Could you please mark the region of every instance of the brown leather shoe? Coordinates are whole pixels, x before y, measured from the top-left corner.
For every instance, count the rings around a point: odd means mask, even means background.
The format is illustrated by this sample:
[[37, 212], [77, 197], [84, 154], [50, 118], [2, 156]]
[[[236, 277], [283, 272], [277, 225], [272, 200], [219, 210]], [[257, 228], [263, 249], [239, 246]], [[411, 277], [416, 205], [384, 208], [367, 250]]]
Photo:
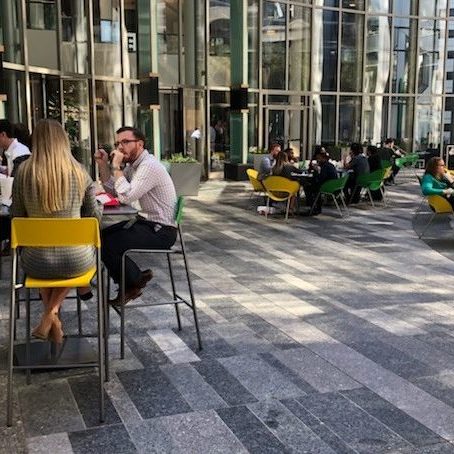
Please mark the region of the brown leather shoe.
[[126, 289], [125, 294], [124, 301], [122, 301], [121, 296], [121, 292], [119, 291], [117, 295], [114, 299], [110, 300], [109, 299], [109, 304], [113, 305], [114, 306], [121, 306], [126, 304], [130, 301], [135, 299], [142, 295], [142, 288], [136, 287], [131, 287], [133, 288]]
[[152, 270], [148, 269], [147, 270], [141, 271], [141, 276], [139, 281], [137, 285], [137, 287], [142, 288], [144, 288], [149, 281], [153, 278], [153, 274]]

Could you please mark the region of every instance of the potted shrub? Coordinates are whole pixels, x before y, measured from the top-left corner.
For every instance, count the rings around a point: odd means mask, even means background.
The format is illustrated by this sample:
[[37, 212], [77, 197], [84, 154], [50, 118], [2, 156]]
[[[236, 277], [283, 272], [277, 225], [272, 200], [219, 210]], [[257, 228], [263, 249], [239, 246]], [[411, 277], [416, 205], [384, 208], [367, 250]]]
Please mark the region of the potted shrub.
[[167, 160], [163, 160], [162, 163], [167, 169], [174, 183], [177, 195], [188, 196], [194, 196], [198, 195], [202, 167], [200, 162], [189, 156], [184, 156], [180, 153], [174, 154]]

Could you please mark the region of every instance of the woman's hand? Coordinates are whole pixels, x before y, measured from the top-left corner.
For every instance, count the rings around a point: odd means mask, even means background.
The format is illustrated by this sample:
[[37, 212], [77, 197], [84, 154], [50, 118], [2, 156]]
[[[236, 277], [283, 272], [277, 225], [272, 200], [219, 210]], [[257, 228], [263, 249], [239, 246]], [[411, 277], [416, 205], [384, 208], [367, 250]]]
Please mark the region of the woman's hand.
[[445, 196], [449, 197], [454, 193], [454, 189], [452, 188], [448, 188], [443, 191], [444, 195], [447, 195]]

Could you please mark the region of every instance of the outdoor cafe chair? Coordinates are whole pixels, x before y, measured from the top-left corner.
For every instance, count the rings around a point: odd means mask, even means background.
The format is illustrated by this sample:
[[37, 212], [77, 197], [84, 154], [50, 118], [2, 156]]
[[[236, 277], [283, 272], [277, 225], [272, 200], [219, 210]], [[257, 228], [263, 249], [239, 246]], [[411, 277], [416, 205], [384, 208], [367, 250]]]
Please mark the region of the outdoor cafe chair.
[[[124, 360], [125, 342], [125, 314], [126, 310], [140, 307], [148, 307], [166, 305], [174, 305], [177, 319], [178, 330], [181, 331], [182, 327], [179, 309], [179, 304], [184, 304], [192, 310], [199, 349], [202, 350], [202, 343], [197, 314], [196, 302], [194, 295], [190, 273], [186, 248], [183, 236], [182, 225], [183, 216], [184, 198], [179, 196], [177, 202], [175, 216], [175, 221], [177, 225], [179, 246], [174, 246], [169, 249], [130, 249], [124, 252], [122, 256], [121, 268], [120, 289], [121, 300], [119, 306], [111, 306], [120, 317], [120, 358]], [[172, 299], [155, 302], [125, 304], [121, 302], [125, 300], [125, 265], [127, 257], [132, 254], [149, 255], [166, 255], [169, 274], [172, 292]], [[177, 293], [174, 270], [171, 256], [179, 255], [182, 257], [186, 280], [189, 296], [189, 300]], [[107, 327], [109, 327], [109, 308], [107, 311]], [[109, 295], [109, 288], [106, 293]], [[111, 282], [108, 277], [107, 282]]]
[[278, 202], [286, 202], [286, 209], [285, 220], [288, 222], [289, 211], [292, 198], [297, 196], [300, 188], [300, 183], [281, 176], [269, 176], [263, 180], [263, 185], [265, 189], [267, 200], [265, 215], [267, 219], [271, 200]]
[[357, 177], [357, 179], [353, 194], [356, 192], [357, 188], [361, 188], [365, 189], [373, 208], [375, 206], [374, 201], [372, 195], [372, 191], [380, 191], [382, 195], [383, 204], [386, 205], [385, 197], [383, 188], [385, 176], [388, 170], [382, 168], [368, 174], [362, 174]]
[[[69, 219], [65, 218], [13, 218], [11, 225], [11, 257], [12, 261], [11, 276], [11, 288], [9, 322], [7, 396], [7, 425], [12, 426], [13, 374], [14, 369], [26, 370], [28, 385], [30, 381], [30, 372], [34, 369], [49, 369], [66, 368], [97, 367], [99, 376], [99, 409], [100, 421], [103, 422], [105, 414], [104, 405], [105, 353], [104, 333], [105, 323], [105, 312], [101, 285], [97, 284], [97, 335], [98, 352], [96, 362], [58, 364], [59, 355], [51, 357], [56, 360], [43, 364], [35, 364], [31, 355], [30, 329], [30, 289], [64, 287], [77, 288], [90, 286], [93, 278], [99, 283], [101, 279], [101, 256], [100, 252], [101, 244], [98, 219], [94, 218]], [[38, 279], [25, 276], [23, 282], [19, 282], [18, 276], [19, 248], [24, 247], [69, 247], [82, 245], [93, 246], [96, 250], [96, 265], [82, 275], [73, 278], [55, 279]], [[26, 327], [25, 364], [19, 365], [14, 364], [16, 321], [16, 296], [18, 289], [26, 289]]]
[[448, 200], [444, 197], [440, 195], [431, 195], [427, 197], [427, 201], [433, 213], [429, 220], [422, 230], [418, 237], [420, 239], [422, 238], [436, 216], [445, 215], [452, 215], [454, 212], [452, 206]]
[[256, 194], [260, 196], [265, 194], [265, 190], [261, 181], [258, 180], [258, 171], [253, 169], [247, 169], [246, 172], [250, 182], [252, 186], [252, 191], [250, 194], [250, 199], [252, 198], [254, 194]]
[[323, 196], [330, 196], [333, 200], [336, 207], [339, 213], [340, 217], [343, 217], [343, 213], [337, 200], [339, 197], [343, 206], [346, 211], [347, 215], [349, 214], [347, 206], [345, 200], [344, 192], [343, 191], [349, 177], [349, 174], [347, 174], [342, 177], [337, 179], [331, 179], [324, 182], [321, 186], [319, 192], [316, 197], [310, 211], [311, 215], [315, 207], [319, 198]]

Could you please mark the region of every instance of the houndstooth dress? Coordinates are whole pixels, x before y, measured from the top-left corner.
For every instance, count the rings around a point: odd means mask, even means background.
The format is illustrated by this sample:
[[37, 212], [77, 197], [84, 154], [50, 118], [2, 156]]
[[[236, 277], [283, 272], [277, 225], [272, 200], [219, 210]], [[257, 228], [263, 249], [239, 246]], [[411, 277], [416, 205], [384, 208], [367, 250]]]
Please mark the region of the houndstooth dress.
[[[28, 248], [23, 248], [21, 252], [21, 264], [24, 271], [28, 276], [43, 279], [54, 279], [75, 277], [81, 275], [95, 265], [95, 252], [93, 248], [88, 246], [76, 246], [78, 247]], [[101, 211], [95, 199], [95, 185], [86, 172], [85, 194], [81, 204], [77, 198], [77, 183], [75, 177], [71, 183], [68, 208], [64, 210], [50, 214], [44, 212], [37, 198], [37, 194], [33, 192], [31, 183], [20, 187], [22, 166], [18, 168], [16, 177], [13, 183], [12, 198], [12, 217], [66, 218], [94, 217], [101, 218]]]

